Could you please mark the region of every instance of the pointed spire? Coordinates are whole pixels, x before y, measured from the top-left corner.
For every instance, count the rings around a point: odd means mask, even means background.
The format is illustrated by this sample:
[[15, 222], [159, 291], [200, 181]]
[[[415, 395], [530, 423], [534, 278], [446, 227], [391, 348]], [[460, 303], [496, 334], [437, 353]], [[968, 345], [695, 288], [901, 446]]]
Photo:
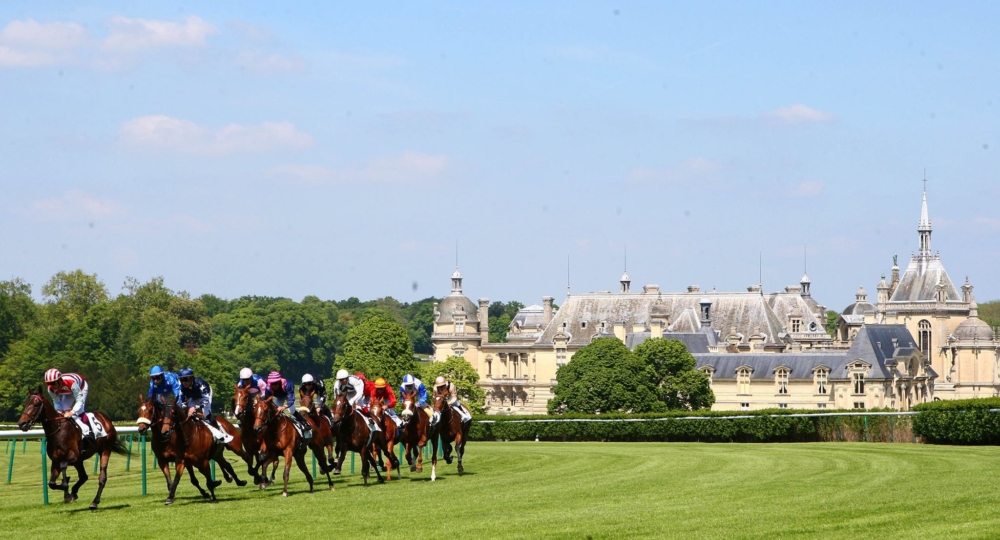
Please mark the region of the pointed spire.
[[929, 217], [927, 198], [926, 179], [925, 177], [924, 182], [924, 187], [923, 196], [919, 226], [919, 230], [931, 230], [931, 223]]
[[924, 184], [924, 188], [920, 221], [918, 225], [919, 242], [920, 246], [919, 255], [923, 260], [931, 256], [931, 236], [932, 228], [928, 210], [926, 184], [926, 175], [925, 173]]

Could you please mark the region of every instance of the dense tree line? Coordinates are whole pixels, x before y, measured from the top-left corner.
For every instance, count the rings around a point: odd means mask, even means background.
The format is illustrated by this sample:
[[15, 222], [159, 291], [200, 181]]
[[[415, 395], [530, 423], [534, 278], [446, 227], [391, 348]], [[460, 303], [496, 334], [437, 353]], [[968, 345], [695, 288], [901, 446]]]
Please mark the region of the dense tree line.
[[144, 283], [129, 278], [118, 295], [113, 297], [97, 276], [78, 270], [59, 273], [40, 288], [42, 302], [33, 300], [31, 286], [21, 280], [0, 281], [0, 417], [9, 420], [20, 410], [28, 388], [41, 385], [43, 372], [50, 367], [83, 374], [91, 387], [87, 409], [104, 411], [117, 419], [133, 418], [138, 394], [148, 390], [148, 368], [157, 364], [172, 372], [189, 366], [214, 386], [216, 409], [228, 404], [238, 368], [249, 366], [259, 373], [278, 370], [296, 383], [304, 372], [328, 379], [337, 367], [368, 369], [398, 385], [404, 370], [416, 369], [413, 353], [431, 354], [430, 338], [435, 297], [404, 304], [390, 297], [364, 302], [352, 297], [343, 301], [325, 301], [311, 295], [298, 302], [285, 298], [248, 296], [228, 301], [209, 294], [194, 299], [186, 293], [169, 290], [161, 277]]

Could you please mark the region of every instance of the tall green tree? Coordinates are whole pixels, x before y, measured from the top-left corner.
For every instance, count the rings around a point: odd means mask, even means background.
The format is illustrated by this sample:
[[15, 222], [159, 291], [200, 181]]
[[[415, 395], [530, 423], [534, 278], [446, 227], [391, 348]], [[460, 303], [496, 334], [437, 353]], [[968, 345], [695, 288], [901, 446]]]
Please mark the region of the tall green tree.
[[486, 396], [484, 390], [476, 384], [479, 380], [478, 372], [468, 361], [460, 357], [452, 356], [441, 362], [431, 362], [424, 367], [422, 379], [426, 385], [432, 385], [437, 376], [443, 376], [448, 380], [455, 384], [460, 401], [474, 414], [485, 414], [485, 404]]
[[982, 304], [978, 304], [978, 317], [988, 324], [996, 330], [1000, 325], [1000, 300], [994, 300]]
[[548, 402], [548, 411], [553, 414], [572, 412], [596, 414], [612, 412], [649, 412], [666, 410], [666, 405], [660, 400], [655, 383], [656, 374], [652, 368], [641, 361], [617, 338], [598, 338], [576, 352], [568, 363], [558, 369], [554, 397]]
[[827, 312], [826, 331], [830, 336], [835, 337], [837, 333], [837, 322], [840, 315], [839, 313], [833, 310], [828, 310]]
[[336, 358], [335, 366], [351, 372], [362, 371], [371, 379], [382, 376], [390, 384], [397, 388], [404, 375], [415, 371], [412, 346], [406, 329], [387, 315], [383, 314], [375, 314], [351, 329], [348, 333], [344, 346], [344, 353]]
[[637, 360], [655, 373], [654, 385], [658, 389], [659, 397], [669, 410], [693, 410], [710, 408], [715, 401], [715, 396], [711, 389], [707, 374], [695, 369], [696, 361], [681, 341], [663, 338], [652, 338], [638, 345], [633, 353]]
[[12, 343], [25, 337], [31, 327], [38, 322], [39, 310], [31, 296], [31, 286], [20, 279], [16, 279], [9, 281], [0, 281], [0, 359], [4, 355]]

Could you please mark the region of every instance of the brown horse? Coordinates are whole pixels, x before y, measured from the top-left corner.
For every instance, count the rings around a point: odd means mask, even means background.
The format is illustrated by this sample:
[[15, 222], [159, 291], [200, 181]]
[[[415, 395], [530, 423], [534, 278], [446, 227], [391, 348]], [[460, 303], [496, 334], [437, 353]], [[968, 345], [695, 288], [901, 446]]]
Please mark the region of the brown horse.
[[[316, 406], [315, 397], [312, 393], [307, 395], [300, 395], [299, 406], [309, 411], [306, 417], [312, 424], [313, 437], [310, 446], [316, 454], [316, 448], [321, 448], [317, 458], [321, 464], [325, 463], [324, 468], [329, 467], [329, 471], [333, 471], [334, 453], [334, 447], [336, 440], [332, 430], [332, 418], [326, 414], [321, 408]], [[319, 455], [323, 456], [321, 461]]]
[[[117, 436], [115, 428], [109, 418], [102, 412], [94, 412], [95, 417], [103, 426], [106, 436], [90, 444], [84, 444], [81, 429], [72, 419], [66, 418], [56, 411], [52, 403], [42, 395], [43, 389], [40, 387], [31, 392], [24, 405], [17, 425], [23, 431], [28, 431], [36, 423], [41, 421], [47, 443], [46, 448], [51, 464], [48, 486], [52, 489], [64, 491], [64, 502], [69, 503], [77, 500], [79, 488], [88, 480], [85, 463], [93, 455], [100, 454], [100, 466], [99, 483], [96, 496], [90, 506], [91, 510], [97, 510], [107, 479], [107, 469], [111, 453], [125, 455], [129, 453]], [[75, 466], [80, 479], [69, 489], [70, 478], [66, 474], [66, 470], [69, 465]], [[60, 474], [63, 478], [61, 484], [55, 483]]]
[[471, 421], [465, 423], [461, 422], [460, 416], [448, 403], [449, 393], [446, 389], [434, 392], [433, 403], [433, 409], [439, 416], [439, 420], [431, 430], [430, 434], [432, 447], [432, 466], [431, 481], [436, 480], [437, 451], [439, 438], [443, 446], [443, 456], [446, 463], [451, 464], [452, 460], [452, 442], [454, 442], [458, 459], [457, 470], [460, 476], [464, 471], [463, 457]]
[[[382, 430], [381, 436], [385, 441], [385, 445], [388, 455], [394, 455], [394, 447], [398, 436], [396, 423], [391, 419], [386, 411], [385, 397], [373, 397], [370, 407], [371, 415], [375, 420]], [[383, 461], [378, 449], [378, 445], [373, 444], [371, 449], [373, 456], [381, 467]], [[386, 470], [386, 480], [391, 482], [392, 466]], [[400, 475], [398, 464], [396, 468], [397, 475]]]
[[401, 399], [403, 406], [402, 417], [404, 421], [402, 433], [402, 442], [405, 448], [406, 459], [410, 467], [410, 472], [422, 472], [422, 451], [428, 441], [429, 425], [429, 417], [418, 405], [418, 394], [415, 390], [411, 392], [402, 392]]
[[[139, 394], [140, 404], [137, 410], [137, 423], [139, 433], [143, 435], [149, 432], [161, 435], [149, 437], [151, 448], [166, 479], [168, 491], [172, 482], [169, 464], [171, 462], [177, 463], [178, 459], [183, 459], [169, 439], [161, 436], [165, 404], [159, 400], [145, 397]], [[216, 417], [220, 428], [234, 438], [224, 447], [242, 458], [248, 465], [248, 474], [257, 479], [254, 471], [250, 466], [251, 457], [243, 450], [239, 433], [234, 426], [223, 417]], [[235, 481], [238, 486], [244, 486], [248, 483], [229, 473], [233, 467], [224, 459], [218, 462], [227, 482]], [[191, 483], [197, 488], [203, 498], [210, 498], [210, 494], [202, 489], [194, 473], [194, 467], [187, 467]]]
[[176, 467], [176, 474], [171, 483], [165, 505], [173, 504], [179, 480], [185, 468], [196, 468], [205, 477], [212, 503], [217, 501], [213, 490], [223, 482], [211, 479], [211, 461], [218, 463], [226, 475], [236, 478], [238, 484], [243, 485], [223, 454], [226, 445], [216, 444], [215, 438], [210, 429], [200, 421], [187, 417], [187, 409], [179, 405], [174, 398], [169, 398], [164, 405], [160, 433], [166, 444], [170, 445], [173, 450]]
[[251, 470], [250, 474], [254, 477], [255, 484], [260, 484], [266, 476], [266, 471], [261, 470], [263, 434], [254, 430], [253, 396], [247, 387], [241, 388], [236, 384], [233, 401], [234, 407], [234, 416], [239, 420], [241, 441], [244, 451], [249, 458], [248, 466]]
[[[308, 470], [304, 458], [306, 447], [290, 419], [278, 412], [272, 397], [262, 399], [258, 397], [254, 405], [254, 429], [264, 437], [264, 454], [262, 468], [266, 470], [267, 465], [272, 462], [276, 463], [279, 458], [279, 454], [284, 457], [284, 470], [283, 477], [284, 485], [283, 496], [288, 497], [288, 485], [291, 463], [293, 459], [304, 474], [309, 484], [309, 492], [313, 492], [313, 479]], [[264, 490], [267, 484], [262, 482], [259, 487]]]
[[[336, 462], [336, 469], [339, 470], [348, 450], [356, 452], [361, 456], [362, 464], [362, 476], [365, 486], [367, 486], [370, 470], [374, 468], [379, 483], [385, 483], [378, 469], [377, 461], [372, 458], [372, 445], [377, 443], [377, 438], [373, 436], [366, 420], [361, 413], [355, 410], [347, 400], [346, 395], [342, 394], [336, 398], [333, 408], [334, 429], [337, 436], [337, 444], [338, 458]], [[390, 455], [390, 463], [398, 469], [398, 460], [393, 464], [394, 458]], [[385, 451], [385, 441], [383, 436], [380, 450]]]

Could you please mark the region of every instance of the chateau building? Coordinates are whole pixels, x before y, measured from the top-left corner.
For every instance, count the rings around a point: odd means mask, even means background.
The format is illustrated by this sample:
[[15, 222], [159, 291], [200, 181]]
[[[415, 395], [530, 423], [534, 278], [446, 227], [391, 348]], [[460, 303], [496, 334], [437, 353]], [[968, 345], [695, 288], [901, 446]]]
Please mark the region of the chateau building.
[[862, 287], [838, 319], [834, 337], [826, 333], [826, 308], [813, 299], [809, 276], [779, 292], [766, 293], [756, 284], [741, 292], [703, 291], [695, 285], [682, 292], [664, 292], [655, 284], [632, 292], [630, 275], [622, 275], [617, 292], [606, 291], [569, 295], [557, 310], [552, 296], [520, 310], [511, 322], [505, 343], [494, 343], [489, 340], [488, 298], [480, 298], [477, 305], [464, 295], [460, 271], [453, 273], [451, 294], [435, 306], [432, 340], [437, 361], [452, 356], [462, 356], [476, 368], [487, 397], [487, 410], [495, 415], [544, 413], [556, 382], [556, 372], [580, 349], [598, 337], [615, 337], [632, 349], [647, 339], [664, 337], [683, 341], [697, 361], [697, 368], [709, 374], [718, 410], [745, 410], [769, 408], [893, 408], [905, 410], [927, 400], [999, 395], [1000, 383], [1000, 340], [986, 323], [979, 319], [968, 279], [959, 292], [942, 265], [940, 255], [931, 252], [931, 230], [925, 190], [918, 231], [920, 248], [902, 273], [894, 260], [890, 282], [880, 281], [875, 305]]

